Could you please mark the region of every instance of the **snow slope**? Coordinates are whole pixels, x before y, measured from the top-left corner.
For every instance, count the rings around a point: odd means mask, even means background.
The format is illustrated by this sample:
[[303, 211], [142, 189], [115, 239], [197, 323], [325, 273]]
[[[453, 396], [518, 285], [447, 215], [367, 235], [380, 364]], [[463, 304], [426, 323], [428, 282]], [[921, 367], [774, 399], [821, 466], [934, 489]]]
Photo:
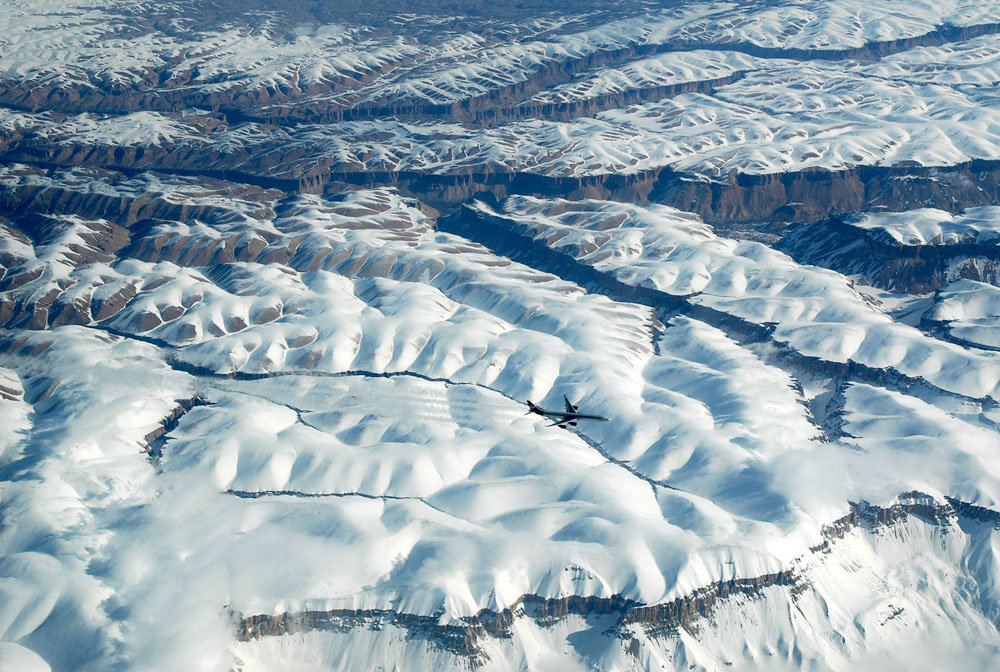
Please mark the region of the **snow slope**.
[[[704, 4], [607, 22], [580, 31], [506, 43], [458, 32], [425, 44], [420, 37], [384, 36], [365, 26], [300, 25], [291, 30], [269, 18], [256, 31], [232, 22], [188, 36], [147, 32], [133, 20], [89, 5], [72, 5], [63, 13], [22, 7], [5, 15], [9, 34], [19, 36], [2, 47], [9, 80], [97, 91], [88, 109], [115, 108], [116, 117], [76, 116], [69, 120], [20, 116], [5, 123], [39, 128], [35, 143], [162, 148], [185, 160], [222, 153], [227, 165], [187, 165], [185, 169], [237, 169], [260, 175], [302, 174], [314, 167], [336, 171], [413, 170], [439, 174], [519, 171], [556, 176], [632, 173], [667, 168], [710, 176], [895, 165], [954, 166], [974, 159], [1000, 159], [988, 35], [939, 47], [916, 47], [874, 62], [772, 58], [698, 47], [740, 46], [782, 49], [845, 49], [888, 40], [917, 37], [946, 26], [985, 25], [998, 19], [991, 5], [925, 3], [901, 13], [891, 4], [798, 2], [775, 6]], [[489, 128], [470, 128], [433, 117], [494, 112], [545, 103], [574, 103], [686, 82], [708, 82], [738, 73], [746, 76], [723, 87], [635, 104], [623, 100], [566, 122], [501, 118]], [[265, 124], [221, 124], [219, 119], [191, 119], [191, 106], [207, 111], [229, 106], [252, 116], [277, 117], [296, 111], [330, 118], [375, 110], [373, 120], [276, 129]], [[136, 89], [134, 104], [101, 102], [102, 86]], [[165, 85], [157, 93], [165, 102], [143, 110], [155, 72]], [[625, 57], [634, 49], [674, 49], [676, 44], [692, 48], [638, 59]], [[428, 119], [407, 123], [392, 118], [397, 113], [413, 117], [427, 106], [442, 106]], [[27, 92], [15, 104], [32, 110], [45, 107]]]
[[[5, 516], [23, 506], [17, 535], [3, 537], [5, 556], [25, 559], [13, 572], [18, 599], [8, 599], [8, 640], [26, 642], [56, 668], [99, 669], [111, 663], [166, 669], [191, 659], [210, 670], [233, 654], [250, 670], [284, 657], [334, 655], [327, 664], [361, 664], [367, 645], [391, 658], [380, 637], [327, 640], [335, 635], [288, 635], [295, 654], [275, 653], [273, 642], [234, 643], [234, 617], [380, 608], [459, 627], [484, 609], [499, 611], [518, 604], [523, 595], [620, 599], [648, 605], [666, 604], [731, 577], [768, 577], [801, 566], [849, 501], [891, 502], [898, 493], [920, 489], [941, 503], [945, 495], [995, 509], [1000, 492], [994, 432], [970, 402], [912, 396], [857, 384], [840, 393], [845, 441], [823, 444], [796, 379], [701, 320], [677, 316], [661, 326], [646, 307], [620, 303], [495, 255], [455, 236], [436, 232], [418, 209], [389, 190], [357, 191], [337, 201], [302, 195], [267, 206], [274, 216], [247, 217], [239, 200], [212, 221], [154, 223], [131, 240], [132, 260], [66, 260], [76, 236], [39, 239], [29, 260], [58, 270], [34, 279], [76, 297], [132, 284], [136, 293], [108, 318], [46, 331], [4, 333], [2, 364], [28, 393], [30, 416], [13, 381], [10, 414], [30, 420], [20, 459], [5, 470]], [[718, 285], [735, 246], [678, 214], [591, 203], [573, 204], [519, 200], [505, 206], [527, 222], [574, 221], [578, 235], [604, 236], [608, 261], [631, 253], [635, 271], [671, 268], [659, 255], [614, 242], [617, 233], [671, 235], [676, 254], [699, 257]], [[619, 639], [593, 639], [586, 650], [563, 651], [528, 618], [510, 641], [485, 640], [482, 652], [499, 670], [549, 661], [626, 668]], [[616, 421], [567, 432], [522, 414], [525, 397], [557, 406], [563, 393]], [[832, 283], [832, 274], [796, 268], [781, 256], [743, 243], [736, 258], [782, 269], [801, 306], [808, 306], [808, 272]], [[655, 639], [634, 630], [641, 656], [708, 663], [722, 649]], [[67, 613], [96, 648], [69, 652], [56, 643]], [[29, 552], [32, 538], [69, 527], [54, 547]], [[778, 298], [761, 279], [774, 273], [748, 269], [747, 286]], [[560, 631], [577, 638], [590, 620], [558, 620]], [[843, 284], [841, 311], [861, 311], [860, 300]], [[777, 609], [781, 596], [758, 606], [737, 597], [730, 608]], [[800, 323], [823, 324], [822, 311], [799, 308]], [[819, 581], [816, 601], [846, 600]], [[440, 656], [429, 634], [415, 659]], [[255, 260], [224, 261], [222, 249], [243, 250]], [[702, 278], [697, 297], [725, 296]], [[895, 605], [901, 588], [889, 585], [878, 592]], [[43, 508], [59, 491], [65, 503], [54, 513]], [[844, 603], [850, 613], [867, 614], [864, 600]], [[699, 274], [681, 273], [674, 282], [694, 282]], [[811, 635], [812, 659], [825, 649]], [[837, 626], [813, 620], [818, 634]], [[156, 425], [176, 416], [161, 438]]]
[[994, 286], [970, 280], [958, 280], [949, 284], [936, 294], [934, 306], [927, 312], [924, 319], [937, 323], [942, 323], [950, 336], [963, 342], [992, 349], [1000, 348], [1000, 335], [997, 330], [997, 321], [1000, 316], [1000, 291]]
[[513, 197], [503, 203], [498, 214], [482, 203], [475, 207], [485, 215], [500, 214], [510, 220], [525, 235], [605, 273], [626, 284], [653, 289], [769, 329], [773, 339], [806, 357], [833, 362], [852, 362], [876, 369], [890, 369], [908, 377], [923, 379], [940, 389], [974, 398], [1000, 395], [1000, 362], [990, 355], [974, 354], [952, 344], [932, 339], [872, 308], [841, 275], [819, 268], [797, 265], [792, 259], [760, 243], [720, 238], [695, 216], [662, 206], [645, 207], [598, 201], [568, 201]]
[[[646, 3], [527, 2], [483, 7], [442, 3], [226, 3], [14, 0], [0, 7], [0, 550], [0, 671], [164, 670], [721, 670], [992, 669], [1000, 660], [996, 535], [1000, 525], [1000, 289], [981, 281], [996, 278], [996, 161], [1000, 159], [996, 63], [1000, 3], [965, 0]], [[884, 253], [902, 286], [934, 294], [890, 294], [772, 249], [781, 224], [731, 214], [770, 197], [798, 213], [791, 184], [805, 197], [878, 209], [804, 224], [814, 260], [869, 275]], [[562, 408], [565, 401], [612, 419], [559, 428], [524, 405]], [[650, 202], [690, 189], [692, 210], [711, 200], [718, 229], [691, 213]], [[940, 259], [939, 285], [905, 271]]]
[[850, 224], [859, 228], [880, 233], [896, 243], [903, 245], [944, 245], [971, 244], [994, 245], [1000, 236], [1000, 210], [995, 205], [968, 209], [958, 215], [934, 209], [927, 209], [897, 213], [868, 214], [851, 220]]

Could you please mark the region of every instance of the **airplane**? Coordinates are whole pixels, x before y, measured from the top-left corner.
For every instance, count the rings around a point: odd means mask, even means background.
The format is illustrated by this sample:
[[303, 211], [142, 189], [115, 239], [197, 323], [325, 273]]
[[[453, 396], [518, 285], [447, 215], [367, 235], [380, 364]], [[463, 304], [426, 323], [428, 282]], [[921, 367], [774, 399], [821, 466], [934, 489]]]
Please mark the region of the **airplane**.
[[564, 394], [565, 407], [566, 411], [562, 412], [546, 410], [536, 405], [530, 400], [526, 401], [530, 410], [525, 415], [533, 413], [551, 419], [556, 419], [556, 421], [547, 426], [552, 427], [557, 425], [561, 428], [566, 429], [570, 426], [577, 426], [577, 421], [582, 419], [602, 421], [609, 421], [609, 418], [599, 415], [580, 413], [578, 406], [569, 402], [568, 398]]

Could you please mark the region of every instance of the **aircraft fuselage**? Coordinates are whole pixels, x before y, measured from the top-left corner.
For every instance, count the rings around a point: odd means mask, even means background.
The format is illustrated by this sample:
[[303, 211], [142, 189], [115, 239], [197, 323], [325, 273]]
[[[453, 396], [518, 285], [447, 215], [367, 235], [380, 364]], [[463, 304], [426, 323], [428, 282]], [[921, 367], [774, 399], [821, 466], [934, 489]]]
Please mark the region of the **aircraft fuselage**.
[[581, 413], [577, 410], [577, 406], [573, 405], [564, 397], [567, 407], [566, 411], [555, 411], [543, 409], [532, 402], [528, 400], [529, 413], [533, 413], [554, 421], [551, 425], [557, 425], [565, 429], [569, 426], [576, 426], [578, 420], [611, 421], [608, 417], [595, 414]]

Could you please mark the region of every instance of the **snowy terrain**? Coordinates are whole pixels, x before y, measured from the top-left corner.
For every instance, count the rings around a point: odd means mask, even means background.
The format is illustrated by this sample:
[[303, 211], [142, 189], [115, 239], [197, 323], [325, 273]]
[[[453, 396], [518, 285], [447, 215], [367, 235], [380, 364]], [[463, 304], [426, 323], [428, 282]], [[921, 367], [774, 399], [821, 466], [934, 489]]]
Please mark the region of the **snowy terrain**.
[[[1000, 528], [1000, 76], [1000, 2], [787, 1], [662, 4], [560, 0], [511, 4], [385, 3], [227, 3], [15, 0], [0, 7], [0, 667], [32, 672], [354, 670], [721, 670], [994, 669], [1000, 662], [997, 532]], [[525, 401], [560, 410], [565, 400], [609, 419], [568, 426], [528, 413]]]
[[932, 309], [926, 314], [925, 319], [934, 323], [942, 323], [950, 336], [966, 343], [991, 349], [1000, 349], [1000, 295], [1000, 291], [995, 286], [968, 280], [958, 280], [948, 285], [938, 292]]
[[898, 244], [910, 246], [974, 244], [996, 245], [1000, 238], [1000, 207], [986, 206], [967, 210], [957, 214], [931, 209], [893, 213], [870, 214], [851, 221], [851, 225], [867, 230], [880, 233]]
[[[261, 177], [298, 176], [317, 166], [326, 172], [411, 171], [446, 174], [521, 172], [556, 177], [578, 177], [607, 174], [636, 174], [666, 168], [711, 178], [731, 173], [766, 174], [812, 169], [841, 170], [862, 166], [888, 166], [911, 163], [935, 167], [960, 165], [973, 160], [1000, 160], [1000, 118], [994, 98], [938, 86], [870, 78], [843, 69], [840, 64], [819, 63], [807, 65], [777, 65], [760, 69], [716, 90], [714, 94], [686, 93], [661, 101], [638, 104], [564, 122], [543, 120], [514, 121], [491, 128], [470, 128], [460, 122], [384, 119], [276, 128], [254, 123], [228, 125], [216, 119], [143, 111], [120, 116], [85, 114], [57, 120], [45, 114], [3, 113], [3, 126], [30, 134], [21, 144], [27, 150], [72, 158], [65, 148], [76, 147], [108, 165], [117, 165], [118, 148], [142, 146], [146, 153], [138, 163], [152, 169], [237, 170]], [[600, 82], [600, 87], [617, 87], [613, 80]]]
[[[831, 362], [853, 362], [873, 369], [895, 371], [909, 378], [921, 379], [942, 389], [972, 398], [1000, 398], [1000, 360], [931, 339], [914, 328], [899, 324], [869, 305], [844, 277], [819, 268], [803, 267], [760, 243], [719, 238], [696, 217], [664, 207], [643, 207], [592, 201], [567, 202], [515, 197], [505, 202], [501, 211], [530, 236], [627, 284], [654, 289], [667, 295], [682, 296], [688, 302], [768, 328], [771, 339], [808, 358]], [[483, 205], [477, 206], [488, 216], [494, 213]]]
[[[246, 171], [254, 175], [301, 174], [316, 166], [332, 171], [523, 172], [554, 176], [636, 173], [667, 168], [711, 176], [894, 165], [954, 166], [973, 160], [1000, 160], [1000, 126], [992, 84], [997, 80], [988, 36], [902, 51], [875, 62], [850, 58], [795, 61], [796, 49], [847, 49], [930, 34], [939, 26], [991, 26], [1000, 10], [986, 6], [908, 6], [905, 17], [886, 6], [843, 2], [788, 4], [747, 15], [737, 5], [707, 4], [610, 22], [559, 37], [500, 44], [465, 32], [426, 46], [416, 38], [380, 36], [365, 27], [300, 26], [278, 38], [278, 25], [251, 32], [228, 24], [189, 40], [147, 32], [140, 40], [95, 42], [94, 35], [107, 16], [91, 5], [59, 13], [11, 9], [1, 18], [18, 38], [3, 45], [8, 81], [32, 82], [33, 90], [11, 86], [6, 92], [18, 110], [43, 111], [49, 105], [72, 118], [4, 113], [3, 126], [33, 130], [24, 146], [55, 154], [54, 146], [117, 147], [157, 147], [138, 163], [147, 167]], [[347, 123], [273, 127], [240, 118], [314, 120], [366, 117]], [[221, 108], [238, 111], [228, 122], [190, 118], [192, 108], [214, 112]], [[560, 103], [580, 110], [565, 121], [548, 120], [545, 106]], [[623, 55], [631, 49], [669, 52], [630, 61]], [[768, 58], [717, 48], [776, 49]], [[449, 122], [448, 117], [489, 121], [487, 129]], [[122, 34], [135, 29], [121, 16], [110, 23]], [[677, 44], [710, 47], [714, 50], [671, 51]], [[148, 76], [162, 71], [163, 88], [155, 90]], [[418, 116], [427, 110], [432, 116], [404, 122], [391, 115]], [[690, 88], [668, 94], [662, 88], [683, 83]]]

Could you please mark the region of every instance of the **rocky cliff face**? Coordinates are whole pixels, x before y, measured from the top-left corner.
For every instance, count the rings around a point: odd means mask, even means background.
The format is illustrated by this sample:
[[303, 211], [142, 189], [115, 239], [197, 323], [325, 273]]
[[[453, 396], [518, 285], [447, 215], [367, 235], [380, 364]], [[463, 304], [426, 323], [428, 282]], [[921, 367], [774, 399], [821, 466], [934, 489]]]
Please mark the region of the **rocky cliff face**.
[[[964, 278], [992, 284], [1000, 282], [998, 271], [1000, 249], [994, 241], [960, 242], [949, 244], [905, 244], [887, 235], [884, 231], [861, 228], [852, 224], [850, 216], [829, 218], [816, 222], [791, 227], [777, 246], [802, 262], [822, 265], [848, 275], [862, 275], [870, 285], [901, 293], [929, 293], [958, 278]], [[997, 202], [982, 196], [984, 200], [975, 199], [969, 205]], [[939, 203], [933, 197], [922, 202]], [[955, 212], [965, 210], [956, 203]]]
[[482, 210], [468, 208], [460, 214], [440, 221], [438, 226], [443, 230], [460, 234], [509, 255], [517, 260], [574, 282], [594, 293], [604, 294], [617, 300], [638, 303], [652, 307], [663, 322], [676, 313], [694, 316], [722, 330], [741, 343], [769, 343], [770, 356], [780, 359], [786, 367], [802, 372], [802, 376], [819, 375], [838, 380], [856, 380], [899, 389], [919, 388], [928, 384], [922, 379], [905, 375], [889, 367], [873, 367], [854, 360], [839, 362], [805, 354], [774, 339], [774, 324], [759, 324], [725, 311], [700, 303], [695, 295], [677, 295], [638, 283], [626, 284], [610, 273], [555, 250], [532, 237], [518, 221], [494, 215], [484, 214]]
[[[134, 174], [138, 169], [185, 177], [200, 176], [268, 189], [307, 193], [335, 193], [346, 185], [371, 187], [392, 186], [407, 195], [423, 200], [440, 210], [449, 210], [484, 193], [500, 199], [512, 194], [619, 200], [636, 203], [658, 203], [697, 213], [707, 221], [723, 225], [738, 223], [823, 222], [822, 228], [843, 238], [848, 232], [841, 223], [825, 221], [834, 216], [871, 210], [904, 211], [922, 206], [955, 212], [1000, 201], [1000, 162], [974, 161], [941, 168], [914, 166], [869, 167], [844, 170], [815, 169], [762, 175], [732, 173], [720, 178], [707, 179], [678, 172], [668, 167], [627, 174], [609, 174], [581, 177], [565, 177], [508, 171], [499, 167], [469, 168], [451, 175], [409, 170], [358, 170], [357, 166], [343, 165], [305, 145], [284, 143], [280, 138], [237, 153], [191, 141], [148, 146], [130, 146], [77, 144], [71, 137], [54, 141], [46, 137], [29, 134], [7, 141], [5, 160], [45, 168], [88, 167]], [[808, 239], [787, 245], [810, 245]], [[794, 241], [808, 234], [799, 232]]]
[[[874, 60], [918, 48], [942, 45], [1000, 33], [1000, 22], [963, 26], [944, 26], [913, 37], [871, 41], [860, 47], [809, 49], [758, 45], [741, 41], [723, 42], [677, 39], [655, 44], [631, 44], [622, 48], [601, 49], [579, 56], [570, 54], [525, 69], [523, 79], [515, 83], [490, 87], [487, 93], [445, 103], [434, 103], [420, 97], [381, 101], [392, 94], [375, 94], [375, 102], [364, 98], [365, 88], [378, 80], [381, 73], [376, 68], [329, 76], [311, 84], [293, 79], [265, 86], [210, 88], [197, 68], [191, 69], [185, 58], [168, 58], [155, 70], [139, 71], [132, 82], [90, 80], [84, 88], [77, 84], [25, 82], [10, 80], [0, 83], [0, 107], [35, 112], [121, 114], [144, 110], [178, 112], [191, 108], [224, 113], [232, 122], [257, 121], [272, 124], [320, 123], [388, 117], [432, 119], [487, 124], [531, 118], [565, 120], [689, 92], [707, 92], [736, 80], [739, 75], [639, 88], [617, 94], [553, 105], [534, 105], [523, 101], [536, 93], [572, 80], [587, 72], [663, 53], [708, 50], [732, 51], [766, 59], [815, 60]], [[378, 64], [380, 68], [401, 71], [412, 69], [416, 75], [434, 67], [418, 55], [399, 53]]]
[[475, 661], [483, 657], [482, 645], [485, 638], [510, 639], [512, 627], [517, 620], [527, 618], [543, 626], [551, 626], [573, 615], [586, 619], [596, 616], [612, 616], [617, 624], [611, 629], [622, 630], [622, 637], [628, 639], [623, 628], [634, 625], [667, 635], [709, 616], [717, 602], [737, 595], [758, 596], [764, 588], [775, 586], [793, 587], [797, 580], [792, 571], [756, 577], [718, 582], [664, 605], [642, 606], [616, 595], [610, 598], [571, 596], [563, 598], [547, 598], [535, 595], [523, 595], [512, 606], [500, 611], [482, 610], [474, 616], [463, 618], [464, 625], [438, 625], [439, 617], [402, 614], [388, 610], [334, 610], [322, 612], [308, 611], [274, 616], [257, 615], [244, 618], [238, 623], [239, 637], [244, 640], [322, 630], [348, 632], [357, 628], [378, 629], [390, 625], [403, 629], [411, 636], [427, 640], [446, 651]]
[[[588, 620], [600, 616], [612, 616], [608, 632], [614, 632], [626, 648], [633, 639], [632, 628], [638, 628], [648, 636], [670, 638], [683, 629], [694, 630], [725, 602], [740, 597], [761, 600], [766, 589], [779, 588], [793, 595], [806, 589], [815, 564], [814, 557], [803, 556], [789, 569], [756, 577], [738, 578], [715, 582], [665, 604], [643, 605], [616, 595], [609, 598], [574, 596], [547, 598], [536, 595], [523, 595], [509, 607], [499, 611], [483, 609], [473, 616], [462, 618], [463, 624], [441, 625], [437, 616], [420, 616], [379, 609], [343, 609], [246, 616], [238, 620], [239, 635], [242, 641], [310, 632], [316, 630], [348, 633], [356, 629], [380, 630], [391, 625], [405, 631], [407, 636], [425, 640], [451, 654], [469, 659], [474, 665], [485, 660], [484, 647], [489, 638], [510, 639], [513, 625], [521, 619], [529, 619], [544, 627], [550, 627], [572, 616]], [[821, 562], [834, 551], [835, 545], [849, 535], [880, 535], [914, 518], [926, 526], [946, 528], [960, 535], [959, 519], [1000, 529], [1000, 513], [951, 498], [941, 500], [916, 491], [899, 495], [896, 503], [886, 506], [852, 501], [849, 513], [823, 527], [823, 541], [809, 550]]]

